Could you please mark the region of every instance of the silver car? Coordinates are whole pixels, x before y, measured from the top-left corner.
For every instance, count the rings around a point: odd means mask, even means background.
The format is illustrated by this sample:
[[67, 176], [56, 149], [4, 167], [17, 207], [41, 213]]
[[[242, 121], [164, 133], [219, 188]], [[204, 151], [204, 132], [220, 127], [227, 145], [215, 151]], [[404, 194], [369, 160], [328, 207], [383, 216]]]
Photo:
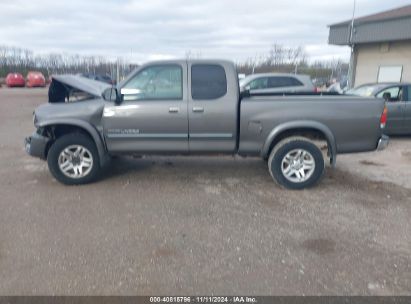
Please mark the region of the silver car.
[[310, 76], [306, 75], [292, 74], [270, 73], [266, 73], [262, 74], [253, 74], [246, 77], [240, 80], [240, 91], [249, 90], [251, 94], [279, 93], [307, 92], [315, 92], [315, 88], [311, 80]]
[[347, 95], [363, 96], [366, 97], [373, 96], [377, 98], [381, 98], [385, 100], [388, 112], [387, 123], [384, 133], [390, 135], [407, 135], [411, 134], [411, 83], [375, 83], [371, 84], [365, 84], [357, 87], [346, 92]]

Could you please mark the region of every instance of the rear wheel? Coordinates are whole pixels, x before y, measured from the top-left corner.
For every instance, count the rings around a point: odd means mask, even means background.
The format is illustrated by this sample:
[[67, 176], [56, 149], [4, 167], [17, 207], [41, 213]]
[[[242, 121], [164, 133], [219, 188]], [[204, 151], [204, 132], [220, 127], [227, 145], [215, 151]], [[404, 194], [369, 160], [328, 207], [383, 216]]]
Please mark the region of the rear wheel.
[[47, 159], [49, 169], [53, 176], [60, 182], [69, 185], [83, 184], [91, 182], [96, 178], [100, 168], [98, 153], [94, 143], [89, 137], [83, 134], [71, 133], [58, 138], [51, 147], [48, 154]]
[[268, 165], [270, 173], [274, 180], [282, 186], [291, 189], [301, 189], [313, 186], [321, 179], [324, 171], [324, 159], [321, 150], [310, 140], [304, 137], [296, 137], [287, 138], [279, 142], [273, 149], [268, 160]]

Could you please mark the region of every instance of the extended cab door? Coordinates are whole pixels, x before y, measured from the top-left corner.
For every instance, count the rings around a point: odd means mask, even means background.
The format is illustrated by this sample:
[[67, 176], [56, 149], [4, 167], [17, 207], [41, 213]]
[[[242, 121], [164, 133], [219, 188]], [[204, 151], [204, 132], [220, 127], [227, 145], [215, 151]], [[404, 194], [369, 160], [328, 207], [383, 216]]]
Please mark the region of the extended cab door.
[[187, 104], [187, 65], [185, 61], [180, 62], [164, 63], [144, 66], [137, 71], [135, 75], [128, 79], [125, 84], [122, 84], [120, 89], [124, 99], [122, 103], [118, 105], [109, 102], [105, 107], [103, 115], [103, 124], [105, 137], [109, 151], [113, 152], [188, 153], [188, 127]]
[[385, 129], [385, 133], [390, 134], [394, 134], [403, 133], [404, 129], [405, 101], [404, 86], [393, 86], [383, 90], [375, 96], [379, 98], [384, 98], [386, 101], [386, 106], [388, 111], [386, 128]]
[[205, 153], [209, 152], [224, 153], [233, 153], [236, 149], [237, 129], [239, 94], [238, 77], [234, 65], [228, 62], [222, 61], [218, 63], [214, 61], [190, 61], [188, 65], [189, 88], [188, 105], [189, 129], [189, 149], [190, 153]]

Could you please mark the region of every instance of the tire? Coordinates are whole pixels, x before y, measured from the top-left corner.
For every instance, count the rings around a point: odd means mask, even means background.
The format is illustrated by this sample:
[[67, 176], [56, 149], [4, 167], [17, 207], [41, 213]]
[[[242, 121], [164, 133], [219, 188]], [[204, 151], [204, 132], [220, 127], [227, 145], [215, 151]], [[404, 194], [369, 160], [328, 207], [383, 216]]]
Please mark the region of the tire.
[[323, 155], [320, 149], [310, 140], [304, 137], [295, 136], [287, 138], [279, 142], [271, 151], [268, 161], [269, 172], [273, 178], [279, 185], [289, 189], [297, 190], [311, 187], [318, 183], [323, 175], [325, 163]]
[[[67, 185], [76, 185], [89, 183], [95, 180], [100, 170], [100, 165], [98, 151], [92, 139], [85, 135], [80, 133], [70, 133], [59, 138], [53, 143], [48, 152], [47, 159], [49, 169], [53, 176], [60, 182]], [[62, 168], [65, 168], [66, 172], [64, 172]]]

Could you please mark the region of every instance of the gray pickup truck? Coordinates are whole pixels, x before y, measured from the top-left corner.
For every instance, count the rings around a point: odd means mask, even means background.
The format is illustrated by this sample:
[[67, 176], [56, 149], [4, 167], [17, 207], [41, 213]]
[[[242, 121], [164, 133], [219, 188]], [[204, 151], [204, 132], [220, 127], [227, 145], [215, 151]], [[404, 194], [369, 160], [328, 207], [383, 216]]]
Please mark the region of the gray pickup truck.
[[65, 184], [81, 184], [90, 182], [98, 177], [100, 168], [114, 155], [128, 154], [139, 155], [157, 154], [176, 155], [196, 155], [201, 154], [258, 156], [267, 161], [270, 174], [281, 186], [293, 189], [300, 189], [314, 185], [320, 180], [325, 167], [324, 156], [316, 140], [321, 140], [326, 144], [331, 165], [335, 165], [337, 153], [361, 152], [384, 148], [388, 143], [388, 138], [382, 134], [387, 114], [382, 100], [372, 98], [318, 95], [253, 96], [244, 92], [240, 93], [236, 68], [233, 63], [221, 60], [176, 60], [149, 63], [141, 66], [115, 87], [92, 80], [76, 76], [54, 76], [49, 91], [49, 103], [40, 106], [35, 110], [33, 119], [37, 131], [25, 140], [26, 151], [31, 155], [47, 160], [50, 171], [57, 180]]

